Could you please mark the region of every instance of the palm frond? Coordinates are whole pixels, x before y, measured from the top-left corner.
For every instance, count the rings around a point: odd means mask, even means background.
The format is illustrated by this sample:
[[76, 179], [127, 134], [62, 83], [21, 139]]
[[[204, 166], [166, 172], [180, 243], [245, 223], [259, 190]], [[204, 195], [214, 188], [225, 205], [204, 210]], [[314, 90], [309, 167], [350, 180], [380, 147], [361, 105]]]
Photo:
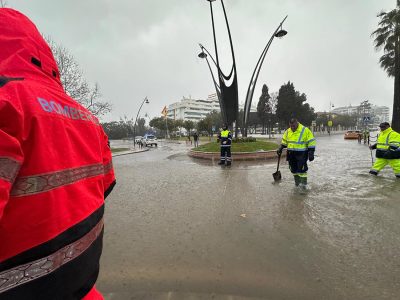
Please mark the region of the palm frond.
[[[392, 10], [387, 12], [382, 11], [376, 16], [381, 19], [379, 20], [377, 29], [373, 31], [371, 35], [374, 39], [374, 45], [376, 50], [384, 49], [384, 54], [380, 57], [379, 62], [380, 66], [384, 69], [389, 77], [395, 76], [395, 61], [400, 59], [400, 57], [396, 57], [396, 47], [400, 42], [400, 7], [396, 7], [396, 8]], [[398, 0], [398, 4], [400, 4], [400, 0]]]
[[390, 34], [393, 30], [392, 31], [392, 26], [390, 25], [385, 25], [387, 26], [380, 27], [374, 31], [373, 32], [371, 35], [376, 36], [384, 34]]
[[374, 41], [375, 47], [378, 51], [379, 50], [384, 46], [386, 45], [390, 36], [391, 32], [385, 32], [385, 33], [377, 35], [375, 35], [375, 39]]
[[395, 55], [394, 51], [389, 52], [381, 56], [380, 60], [379, 58], [380, 65], [386, 72], [389, 77], [394, 77], [395, 73]]
[[378, 13], [377, 16], [377, 17], [381, 18], [386, 15], [386, 12], [382, 11]]

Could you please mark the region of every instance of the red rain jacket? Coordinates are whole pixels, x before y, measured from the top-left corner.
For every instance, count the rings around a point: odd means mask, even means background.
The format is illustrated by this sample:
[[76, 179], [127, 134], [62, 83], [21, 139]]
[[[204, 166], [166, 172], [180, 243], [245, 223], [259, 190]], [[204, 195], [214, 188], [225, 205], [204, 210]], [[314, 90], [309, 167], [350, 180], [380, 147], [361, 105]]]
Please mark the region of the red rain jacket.
[[62, 87], [57, 66], [50, 49], [32, 22], [16, 10], [0, 8], [0, 235], [0, 299], [50, 299], [103, 299], [93, 286], [97, 278], [102, 247], [104, 200], [115, 184], [114, 174], [108, 140], [97, 119], [87, 110], [67, 95]]

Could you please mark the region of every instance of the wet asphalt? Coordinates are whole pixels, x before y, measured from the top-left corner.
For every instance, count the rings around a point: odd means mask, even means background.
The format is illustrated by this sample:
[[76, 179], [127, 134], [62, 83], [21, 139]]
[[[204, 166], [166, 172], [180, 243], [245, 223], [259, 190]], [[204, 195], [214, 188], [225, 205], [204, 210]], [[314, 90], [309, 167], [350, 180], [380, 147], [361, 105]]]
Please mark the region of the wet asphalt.
[[118, 184], [106, 202], [104, 247], [97, 287], [108, 300], [131, 299], [269, 299], [273, 300], [346, 299], [400, 299], [400, 182], [388, 167], [377, 177], [370, 176], [371, 157], [368, 147], [355, 141], [344, 140], [342, 135], [319, 137], [315, 161], [309, 164], [309, 188], [305, 193], [295, 187], [286, 162], [281, 164], [282, 182], [275, 185], [271, 174], [276, 170], [275, 162], [234, 162], [231, 168], [221, 167], [209, 161], [189, 158], [186, 154], [190, 147], [184, 144], [163, 143], [147, 152], [115, 157], [114, 164]]

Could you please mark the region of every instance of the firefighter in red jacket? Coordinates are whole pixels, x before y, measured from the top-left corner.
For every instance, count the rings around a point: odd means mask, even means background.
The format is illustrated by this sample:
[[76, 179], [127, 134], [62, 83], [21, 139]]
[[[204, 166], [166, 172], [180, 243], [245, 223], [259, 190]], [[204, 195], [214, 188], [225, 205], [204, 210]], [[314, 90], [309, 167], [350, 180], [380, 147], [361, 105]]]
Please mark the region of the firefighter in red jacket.
[[0, 235], [0, 299], [24, 300], [29, 299], [51, 300], [60, 299], [103, 299], [94, 287], [99, 271], [99, 261], [102, 250], [104, 200], [115, 185], [115, 180], [108, 140], [97, 119], [89, 111], [67, 96], [62, 87], [57, 66], [50, 49], [32, 22], [16, 10], [0, 8]]

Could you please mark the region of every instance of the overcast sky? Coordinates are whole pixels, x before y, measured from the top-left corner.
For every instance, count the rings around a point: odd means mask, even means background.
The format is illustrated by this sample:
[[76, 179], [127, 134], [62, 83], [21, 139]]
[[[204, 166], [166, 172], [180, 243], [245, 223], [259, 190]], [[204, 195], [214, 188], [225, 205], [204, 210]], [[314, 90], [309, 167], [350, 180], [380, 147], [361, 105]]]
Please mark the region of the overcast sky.
[[[140, 115], [147, 113], [152, 117], [160, 115], [163, 106], [181, 100], [183, 96], [204, 99], [214, 91], [210, 73], [204, 61], [197, 57], [200, 42], [209, 50], [214, 51], [209, 3], [205, 0], [74, 0], [65, 1], [43, 0], [28, 1], [8, 0], [8, 6], [19, 10], [32, 19], [42, 33], [49, 35], [57, 42], [69, 49], [81, 66], [89, 82], [99, 84], [104, 98], [113, 104], [113, 112], [103, 120], [117, 120], [122, 116], [135, 117], [142, 100], [146, 95], [151, 103], [144, 106]], [[296, 89], [307, 94], [308, 102], [318, 111], [328, 111], [330, 101], [337, 107], [351, 104], [356, 105], [367, 98], [374, 104], [392, 107], [393, 95], [393, 82], [378, 65], [380, 53], [375, 52], [370, 34], [376, 27], [379, 20], [376, 16], [379, 11], [394, 9], [396, 0], [224, 0], [230, 24], [238, 71], [239, 103], [243, 102], [252, 72], [264, 46], [282, 19], [288, 14], [284, 27], [289, 33], [283, 38], [274, 40], [260, 73], [253, 101], [255, 105], [261, 93], [262, 84], [266, 83], [271, 92], [278, 91], [281, 85], [289, 80], [293, 82]], [[230, 54], [227, 48], [223, 26], [217, 21], [217, 32], [221, 38], [220, 55], [224, 64], [222, 69], [228, 70]], [[220, 0], [213, 2], [217, 20], [222, 20]]]

